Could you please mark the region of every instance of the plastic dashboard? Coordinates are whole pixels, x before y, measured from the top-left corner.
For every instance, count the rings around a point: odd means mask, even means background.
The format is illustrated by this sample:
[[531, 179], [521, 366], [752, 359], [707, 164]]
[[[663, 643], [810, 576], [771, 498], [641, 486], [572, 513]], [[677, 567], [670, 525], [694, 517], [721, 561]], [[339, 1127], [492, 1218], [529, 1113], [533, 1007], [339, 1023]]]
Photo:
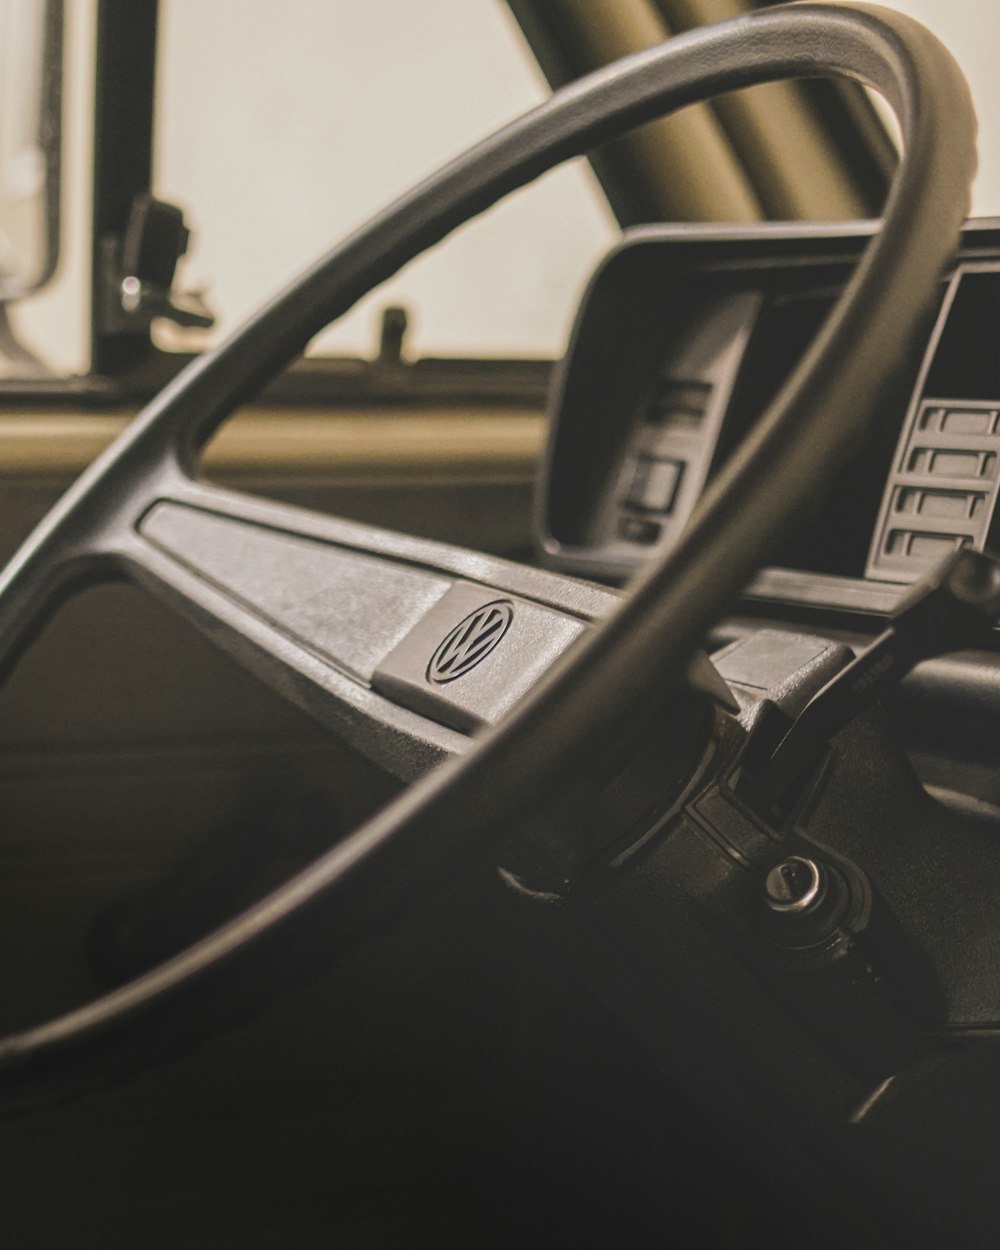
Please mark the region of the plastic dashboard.
[[[539, 544], [551, 568], [619, 582], [676, 539], [705, 485], [795, 367], [849, 275], [875, 222], [847, 225], [771, 225], [751, 227], [659, 226], [632, 229], [601, 265], [586, 291], [554, 392], [554, 410], [536, 521]], [[874, 438], [833, 481], [810, 521], [789, 536], [773, 567], [761, 571], [745, 592], [747, 606], [779, 605], [805, 619], [820, 614], [861, 625], [890, 611], [905, 587], [958, 545], [987, 546], [1000, 526], [1000, 219], [968, 223], [959, 251], [905, 368], [879, 399], [885, 415]]]

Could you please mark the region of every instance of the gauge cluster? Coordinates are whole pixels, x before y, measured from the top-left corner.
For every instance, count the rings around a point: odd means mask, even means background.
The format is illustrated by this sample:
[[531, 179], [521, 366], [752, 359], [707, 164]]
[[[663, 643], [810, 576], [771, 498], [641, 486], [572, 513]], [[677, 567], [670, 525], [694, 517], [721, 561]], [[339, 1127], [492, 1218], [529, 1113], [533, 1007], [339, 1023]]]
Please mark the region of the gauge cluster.
[[[631, 231], [601, 265], [586, 292], [554, 391], [551, 430], [537, 515], [538, 543], [549, 566], [581, 575], [619, 582], [677, 540], [703, 491], [804, 357], [851, 272], [874, 224], [846, 226], [644, 227]], [[878, 399], [884, 414], [875, 436], [830, 483], [809, 521], [790, 534], [776, 560], [748, 589], [748, 598], [878, 615], [895, 603], [902, 586], [922, 576], [945, 553], [968, 544], [981, 549], [992, 541], [1000, 472], [1000, 222], [977, 222], [966, 227], [960, 253], [903, 371]]]

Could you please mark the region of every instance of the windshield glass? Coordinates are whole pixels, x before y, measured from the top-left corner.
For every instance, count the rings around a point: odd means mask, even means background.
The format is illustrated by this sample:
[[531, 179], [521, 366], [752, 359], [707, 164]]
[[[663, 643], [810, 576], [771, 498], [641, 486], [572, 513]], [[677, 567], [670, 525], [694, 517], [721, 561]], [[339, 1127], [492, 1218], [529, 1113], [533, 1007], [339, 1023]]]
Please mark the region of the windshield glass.
[[[272, 0], [161, 0], [154, 194], [182, 205], [196, 233], [183, 281], [203, 285], [218, 320], [212, 339], [241, 320], [294, 273], [428, 172], [547, 96], [547, 88], [505, 5], [498, 0], [437, 0], [431, 5], [400, 4], [391, 0], [285, 0], [279, 15]], [[411, 313], [410, 349], [415, 355], [554, 355], [561, 352], [583, 279], [615, 237], [615, 226], [588, 167], [578, 164], [551, 176], [445, 242], [317, 340], [312, 350], [370, 355], [376, 342], [379, 311], [389, 303], [405, 305]]]
[[[424, 6], [384, 0], [284, 0], [279, 15], [273, 0], [160, 0], [153, 193], [182, 207], [194, 234], [176, 280], [181, 292], [201, 287], [217, 321], [211, 332], [183, 331], [160, 319], [152, 330], [161, 347], [192, 351], [219, 340], [295, 273], [428, 172], [549, 94], [543, 78], [504, 0], [438, 0]], [[11, 72], [0, 142], [0, 176], [9, 209], [0, 224], [0, 276], [18, 271], [22, 291], [45, 279], [59, 243], [58, 267], [38, 292], [18, 301], [10, 315], [30, 373], [78, 374], [88, 372], [92, 292], [89, 241], [92, 196], [95, 22], [93, 1], [0, 0], [0, 26]], [[559, 356], [584, 282], [618, 231], [588, 164], [578, 162], [548, 177], [444, 242], [316, 341], [313, 352], [372, 356], [382, 309], [400, 303], [410, 312], [408, 356]], [[897, 0], [896, 6], [929, 25], [956, 54], [972, 86], [980, 121], [980, 171], [971, 208], [974, 215], [1000, 215], [1000, 103], [994, 52], [1000, 44], [1000, 5], [993, 0]], [[64, 15], [65, 78], [62, 134], [44, 181], [34, 134], [45, 101], [58, 111], [58, 78], [40, 74], [39, 39], [43, 10]], [[721, 16], [752, 5], [754, 0], [684, 1], [685, 12]], [[615, 0], [580, 0], [612, 28], [625, 19]], [[719, 182], [699, 147], [697, 169], [717, 199]], [[8, 377], [23, 366], [7, 354], [0, 371]], [[676, 184], [674, 163], [657, 161]], [[25, 98], [14, 107], [13, 83]], [[16, 267], [15, 251], [31, 260]], [[778, 142], [789, 148], [787, 127]]]
[[958, 60], [971, 86], [979, 122], [979, 172], [973, 191], [972, 216], [1000, 215], [1000, 161], [996, 158], [1000, 149], [1000, 84], [997, 73], [997, 50], [1000, 46], [1000, 4], [995, 0], [892, 0], [891, 6], [916, 18], [937, 34]]

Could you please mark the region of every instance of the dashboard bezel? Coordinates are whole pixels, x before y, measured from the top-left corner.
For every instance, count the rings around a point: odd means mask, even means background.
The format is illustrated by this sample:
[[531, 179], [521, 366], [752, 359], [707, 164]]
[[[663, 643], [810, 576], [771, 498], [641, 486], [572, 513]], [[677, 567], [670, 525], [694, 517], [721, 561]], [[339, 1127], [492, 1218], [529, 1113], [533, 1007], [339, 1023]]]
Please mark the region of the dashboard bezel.
[[[747, 226], [691, 224], [652, 225], [630, 229], [599, 265], [584, 294], [565, 356], [556, 371], [551, 394], [549, 432], [536, 499], [534, 530], [540, 557], [548, 568], [619, 584], [662, 548], [657, 545], [623, 556], [622, 545], [567, 541], [556, 519], [560, 486], [573, 472], [581, 443], [591, 432], [600, 413], [591, 416], [589, 428], [575, 408], [582, 390], [613, 354], [581, 370], [582, 353], [591, 353], [600, 331], [642, 313], [629, 308], [627, 291], [619, 276], [625, 263], [641, 266], [653, 261], [670, 275], [671, 286], [691, 301], [692, 291], [721, 274], [760, 272], [763, 286], [779, 275], [834, 269], [842, 271], [845, 283], [866, 242], [879, 227], [875, 220], [844, 223], [770, 223]], [[750, 612], [791, 612], [795, 620], [866, 630], [877, 629], [905, 590], [908, 581], [846, 576], [776, 565], [762, 569], [744, 591], [743, 609]], [[1000, 218], [970, 220], [965, 226], [956, 258], [944, 279], [943, 298], [937, 309], [928, 309], [927, 329], [915, 346], [900, 391], [907, 412], [917, 403], [944, 328], [958, 275], [970, 266], [1000, 265]], [[890, 419], [902, 425], [906, 414], [897, 409]], [[622, 472], [620, 463], [607, 469], [610, 477]]]

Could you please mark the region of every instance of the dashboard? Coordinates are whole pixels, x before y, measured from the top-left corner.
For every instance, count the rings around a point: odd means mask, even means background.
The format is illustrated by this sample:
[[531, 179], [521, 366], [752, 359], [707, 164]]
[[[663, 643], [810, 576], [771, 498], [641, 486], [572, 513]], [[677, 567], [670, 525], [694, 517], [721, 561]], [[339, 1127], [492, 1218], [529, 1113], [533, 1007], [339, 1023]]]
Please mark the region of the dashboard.
[[[550, 568], [618, 583], [676, 540], [706, 486], [802, 359], [851, 273], [874, 224], [729, 227], [655, 226], [632, 229], [599, 268], [586, 291], [554, 391], [551, 429], [536, 517], [537, 541]], [[903, 369], [878, 399], [884, 416], [873, 439], [835, 476], [807, 522], [788, 535], [772, 566], [761, 571], [745, 592], [746, 604], [864, 627], [891, 610], [903, 590], [956, 548], [988, 546], [996, 528], [1000, 456], [1000, 221], [969, 222], [957, 257]]]

